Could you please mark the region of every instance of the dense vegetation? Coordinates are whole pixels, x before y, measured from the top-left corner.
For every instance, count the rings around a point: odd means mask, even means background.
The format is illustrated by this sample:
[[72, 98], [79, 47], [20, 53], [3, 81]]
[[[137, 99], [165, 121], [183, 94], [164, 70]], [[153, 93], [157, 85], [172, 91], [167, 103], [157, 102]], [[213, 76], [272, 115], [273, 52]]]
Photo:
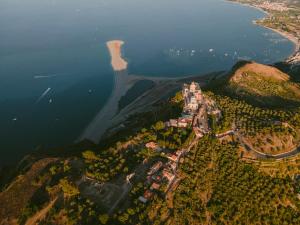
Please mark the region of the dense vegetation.
[[174, 199], [174, 216], [172, 219], [178, 224], [193, 224], [202, 221], [211, 220], [213, 224], [296, 224], [300, 223], [299, 211], [300, 207], [300, 202], [295, 193], [294, 184], [289, 177], [282, 179], [276, 178], [272, 178], [260, 172], [254, 167], [239, 161], [236, 152], [236, 143], [232, 142], [221, 143], [209, 137], [202, 140], [199, 144], [187, 158], [182, 166], [184, 180], [179, 187]]
[[[13, 206], [15, 210], [19, 224], [24, 224], [30, 219], [41, 224], [109, 224], [117, 225], [128, 224], [248, 224], [300, 224], [300, 159], [297, 155], [288, 159], [279, 161], [269, 159], [247, 158], [240, 155], [241, 138], [249, 142], [251, 147], [264, 152], [269, 145], [274, 148], [271, 153], [286, 151], [291, 140], [293, 145], [299, 146], [300, 108], [296, 107], [280, 109], [260, 106], [244, 100], [239, 96], [230, 94], [222, 89], [212, 88], [204, 92], [207, 97], [211, 98], [222, 112], [222, 118], [216, 121], [214, 117], [210, 117], [211, 132], [198, 140], [190, 127], [186, 128], [167, 127], [163, 121], [178, 117], [182, 109], [183, 100], [180, 92], [167, 102], [158, 102], [156, 111], [142, 113], [129, 119], [128, 130], [120, 130], [99, 145], [75, 144], [73, 154], [62, 154], [43, 163], [34, 164], [23, 171], [23, 175], [15, 178], [15, 183], [0, 193], [0, 198], [9, 207], [11, 199], [15, 199]], [[179, 162], [176, 174], [176, 181], [170, 192], [166, 192], [167, 184], [163, 182], [150, 201], [143, 203], [138, 200], [152, 184], [147, 182], [149, 169], [158, 161], [168, 163], [168, 154], [173, 154], [178, 150], [192, 147]], [[148, 142], [155, 142], [164, 152], [145, 147]], [[233, 129], [235, 133], [220, 139], [214, 136]], [[9, 197], [1, 196], [3, 192]]]

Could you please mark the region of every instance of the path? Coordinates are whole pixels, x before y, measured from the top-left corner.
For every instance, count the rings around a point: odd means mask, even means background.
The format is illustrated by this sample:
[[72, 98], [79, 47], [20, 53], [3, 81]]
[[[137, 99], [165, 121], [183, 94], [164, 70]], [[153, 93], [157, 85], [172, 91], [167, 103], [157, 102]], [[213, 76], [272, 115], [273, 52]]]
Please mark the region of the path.
[[46, 215], [53, 206], [58, 198], [57, 196], [56, 198], [51, 201], [46, 207], [41, 210], [37, 211], [39, 212], [37, 213], [30, 218], [26, 221], [25, 225], [38, 225], [40, 221], [44, 219]]

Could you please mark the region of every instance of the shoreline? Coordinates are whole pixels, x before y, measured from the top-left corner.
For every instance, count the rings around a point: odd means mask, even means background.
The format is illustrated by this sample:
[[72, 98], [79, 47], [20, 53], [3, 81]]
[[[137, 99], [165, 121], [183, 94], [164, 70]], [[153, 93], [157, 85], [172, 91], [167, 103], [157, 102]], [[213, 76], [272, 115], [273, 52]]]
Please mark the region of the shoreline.
[[[271, 16], [273, 15], [269, 12], [268, 12], [256, 5], [251, 5], [246, 3], [242, 3], [237, 1], [227, 0], [225, 0], [225, 1], [244, 6], [248, 7], [253, 8], [262, 12], [267, 15], [264, 18], [251, 21], [255, 24], [255, 25], [263, 27], [276, 33], [287, 39], [294, 44], [294, 49], [292, 53], [284, 59], [281, 61], [289, 63], [288, 62], [292, 59], [298, 55], [300, 50], [300, 39], [292, 34], [290, 33], [285, 32], [281, 30], [273, 28], [260, 24], [259, 24], [256, 22], [264, 19], [269, 16]], [[298, 60], [300, 63], [300, 58]]]
[[[143, 77], [136, 77], [128, 74], [127, 69], [128, 64], [126, 60], [122, 58], [122, 46], [124, 45], [124, 41], [120, 40], [113, 40], [105, 42], [111, 57], [111, 65], [114, 72], [114, 84], [113, 89], [111, 95], [103, 108], [97, 113], [92, 121], [88, 125], [77, 140], [78, 141], [86, 139], [92, 140], [93, 142], [98, 143], [101, 138], [104, 134], [111, 126], [116, 118], [114, 117], [120, 117], [121, 112], [125, 110], [125, 109], [118, 113], [118, 104], [122, 96], [125, 96], [127, 92], [136, 82]], [[276, 33], [280, 35], [284, 38], [290, 41], [294, 44], [294, 49], [292, 53], [284, 59], [283, 58], [282, 62], [290, 63], [294, 61], [296, 62], [300, 62], [300, 57], [298, 58], [299, 51], [300, 47], [300, 40], [292, 34], [285, 32], [259, 24], [257, 22], [266, 18], [272, 14], [257, 6], [230, 0], [224, 0], [233, 4], [239, 4], [246, 7], [250, 7], [260, 11], [265, 14], [263, 18], [252, 21], [254, 25], [263, 27]], [[164, 78], [160, 78], [152, 79], [149, 76], [147, 80], [158, 81], [167, 80]], [[177, 77], [173, 80], [179, 80]]]
[[84, 130], [79, 137], [77, 141], [81, 141], [85, 139], [91, 140], [96, 144], [107, 128], [109, 121], [114, 117], [117, 112], [118, 108], [118, 103], [120, 99], [127, 91], [130, 87], [129, 82], [130, 79], [127, 72], [127, 63], [122, 57], [121, 52], [121, 48], [124, 42], [120, 40], [112, 40], [105, 43], [109, 51], [111, 58], [111, 65], [114, 72], [113, 74], [114, 78], [114, 82], [112, 92], [104, 106], [100, 110], [91, 121]]

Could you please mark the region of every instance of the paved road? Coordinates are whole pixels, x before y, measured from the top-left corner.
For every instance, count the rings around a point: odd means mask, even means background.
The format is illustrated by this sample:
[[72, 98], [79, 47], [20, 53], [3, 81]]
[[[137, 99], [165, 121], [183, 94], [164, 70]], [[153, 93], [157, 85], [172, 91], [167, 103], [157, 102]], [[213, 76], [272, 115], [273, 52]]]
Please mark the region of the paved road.
[[248, 151], [252, 151], [255, 155], [257, 158], [262, 159], [274, 159], [279, 160], [294, 156], [300, 153], [300, 147], [298, 147], [288, 152], [284, 153], [276, 154], [274, 155], [266, 154], [257, 150], [253, 148], [248, 144], [245, 142], [242, 136], [239, 132], [235, 131], [234, 133], [239, 140], [239, 141], [244, 148]]

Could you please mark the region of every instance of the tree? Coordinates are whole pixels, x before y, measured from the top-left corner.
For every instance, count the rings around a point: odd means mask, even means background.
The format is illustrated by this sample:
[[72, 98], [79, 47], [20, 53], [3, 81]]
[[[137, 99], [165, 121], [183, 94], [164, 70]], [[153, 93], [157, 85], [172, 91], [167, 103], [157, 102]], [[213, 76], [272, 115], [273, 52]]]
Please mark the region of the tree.
[[98, 218], [101, 224], [107, 224], [109, 217], [107, 214], [101, 214], [101, 216], [100, 214]]
[[87, 150], [82, 153], [83, 158], [85, 158], [87, 160], [98, 160], [99, 159], [95, 154], [94, 152], [90, 150]]
[[59, 187], [61, 188], [64, 193], [64, 194], [66, 197], [70, 197], [78, 195], [80, 193], [77, 187], [68, 181], [67, 178], [62, 178], [64, 179], [61, 179], [59, 183]]
[[159, 121], [155, 124], [154, 129], [157, 131], [164, 129], [165, 127], [164, 123], [162, 121]]

